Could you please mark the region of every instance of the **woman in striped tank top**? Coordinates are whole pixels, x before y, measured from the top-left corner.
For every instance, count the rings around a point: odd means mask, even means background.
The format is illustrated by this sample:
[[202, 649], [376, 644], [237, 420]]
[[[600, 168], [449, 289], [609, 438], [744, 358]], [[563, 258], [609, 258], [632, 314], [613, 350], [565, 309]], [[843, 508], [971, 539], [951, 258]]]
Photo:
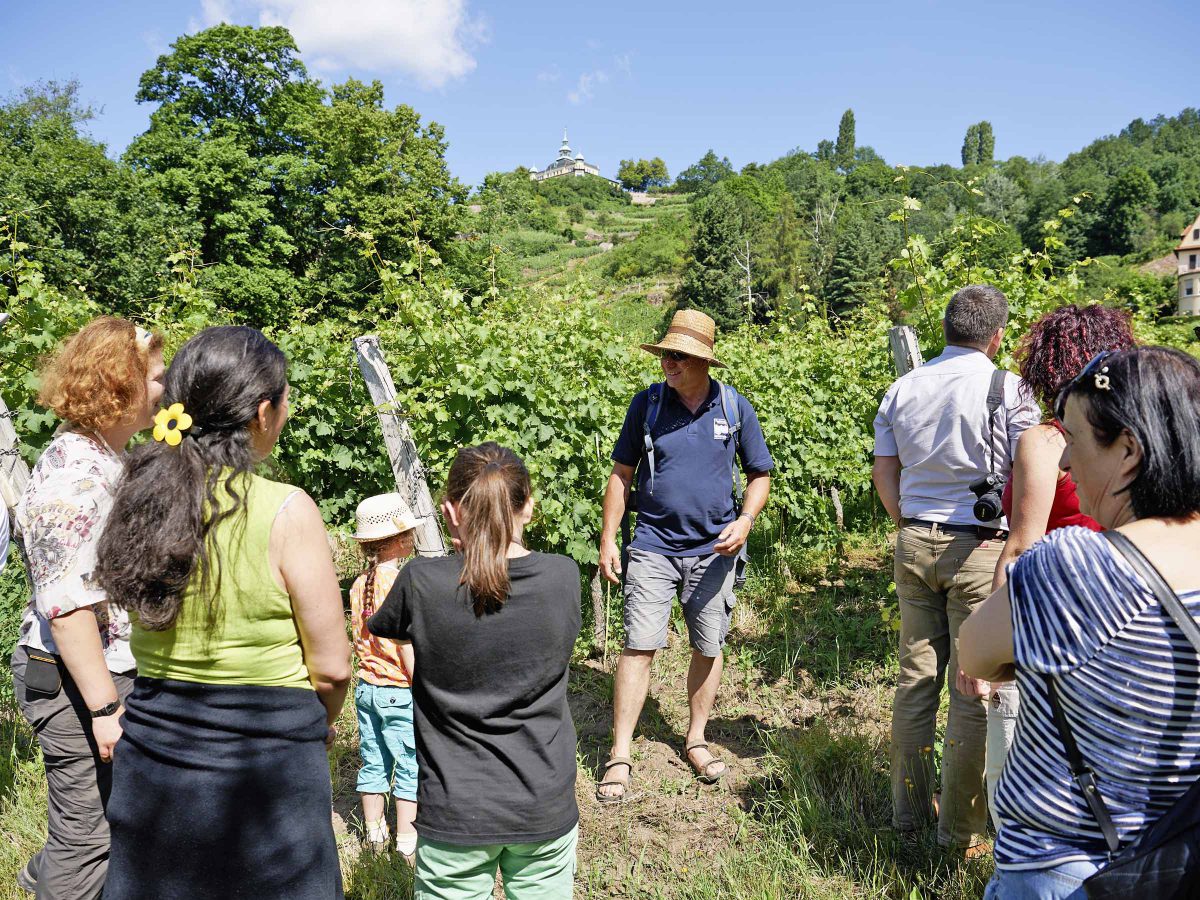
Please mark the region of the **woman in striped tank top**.
[[[1024, 431], [1018, 443], [1011, 476], [1002, 493], [1002, 506], [1010, 530], [996, 567], [992, 587], [995, 591], [1005, 583], [1009, 566], [1046, 534], [1062, 527], [1077, 525], [1097, 531], [1103, 530], [1097, 521], [1081, 512], [1074, 480], [1058, 466], [1066, 443], [1060, 425], [1050, 412], [1059, 393], [1099, 352], [1128, 349], [1135, 346], [1128, 311], [1097, 305], [1081, 307], [1069, 304], [1051, 311], [1034, 322], [1022, 338], [1015, 353], [1024, 390], [1030, 393], [1047, 415], [1043, 422]], [[988, 695], [985, 777], [993, 822], [999, 828], [994, 806], [995, 789], [1014, 735], [1020, 697], [1015, 681], [992, 685], [961, 677], [957, 688], [966, 696]]]
[[[1016, 735], [996, 792], [996, 810], [1002, 826], [995, 846], [996, 872], [985, 896], [989, 900], [1038, 897], [1084, 900], [1083, 880], [1103, 866], [1109, 855], [1100, 828], [1073, 779], [1047, 697], [1052, 679], [1084, 760], [1093, 770], [1123, 846], [1135, 840], [1200, 777], [1200, 672], [1195, 651], [1124, 557], [1099, 534], [1083, 527], [1066, 527], [1049, 534], [1010, 567], [1008, 582], [979, 607], [961, 629], [960, 662], [967, 675], [988, 680], [1016, 679], [1023, 699]], [[1200, 545], [1200, 362], [1177, 350], [1149, 347], [1098, 355], [1061, 393], [1054, 411], [1064, 426], [1066, 445], [1060, 465], [1076, 482], [1081, 510], [1108, 529], [1120, 531], [1143, 552], [1194, 615], [1200, 615], [1200, 567], [1195, 548]]]

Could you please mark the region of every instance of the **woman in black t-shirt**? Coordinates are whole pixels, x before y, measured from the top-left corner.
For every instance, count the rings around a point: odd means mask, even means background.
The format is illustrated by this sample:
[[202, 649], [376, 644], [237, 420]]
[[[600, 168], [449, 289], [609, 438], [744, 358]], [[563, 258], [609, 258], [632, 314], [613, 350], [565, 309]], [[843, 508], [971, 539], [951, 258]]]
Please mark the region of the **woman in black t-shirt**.
[[580, 573], [568, 557], [527, 551], [521, 535], [533, 512], [530, 478], [522, 460], [511, 451], [491, 442], [460, 450], [450, 471], [442, 509], [459, 553], [450, 557], [414, 559], [406, 566], [368, 627], [376, 636], [412, 642], [416, 660], [413, 690], [419, 775], [415, 898], [445, 895], [490, 897], [498, 867], [510, 900], [531, 896], [568, 898], [572, 896], [578, 816], [574, 793], [576, 735], [567, 701], [569, 661], [580, 626]]

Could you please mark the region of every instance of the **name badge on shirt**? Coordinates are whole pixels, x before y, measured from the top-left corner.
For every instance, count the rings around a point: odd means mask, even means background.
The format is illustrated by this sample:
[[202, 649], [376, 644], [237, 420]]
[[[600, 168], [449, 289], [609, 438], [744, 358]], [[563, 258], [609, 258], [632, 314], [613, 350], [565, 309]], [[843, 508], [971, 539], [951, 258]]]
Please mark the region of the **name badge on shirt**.
[[729, 436], [729, 426], [726, 420], [722, 418], [716, 418], [713, 420], [714, 430], [714, 439], [723, 440]]

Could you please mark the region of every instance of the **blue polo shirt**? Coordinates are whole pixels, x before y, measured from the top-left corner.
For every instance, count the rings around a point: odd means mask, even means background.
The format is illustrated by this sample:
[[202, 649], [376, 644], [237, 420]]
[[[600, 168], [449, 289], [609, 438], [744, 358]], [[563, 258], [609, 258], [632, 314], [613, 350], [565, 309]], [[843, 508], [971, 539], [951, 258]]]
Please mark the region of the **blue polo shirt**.
[[[655, 449], [654, 493], [650, 492], [649, 466], [644, 462], [643, 427], [649, 402], [650, 389], [638, 393], [631, 403], [611, 458], [620, 464], [637, 467], [639, 509], [631, 547], [668, 556], [698, 556], [710, 554], [721, 532], [735, 518], [732, 473], [734, 445], [724, 413], [717, 382], [711, 379], [708, 398], [693, 415], [671, 387], [662, 386], [663, 402], [652, 432]], [[742, 470], [749, 474], [768, 472], [774, 467], [755, 412], [749, 401], [735, 392], [742, 425], [739, 452]]]

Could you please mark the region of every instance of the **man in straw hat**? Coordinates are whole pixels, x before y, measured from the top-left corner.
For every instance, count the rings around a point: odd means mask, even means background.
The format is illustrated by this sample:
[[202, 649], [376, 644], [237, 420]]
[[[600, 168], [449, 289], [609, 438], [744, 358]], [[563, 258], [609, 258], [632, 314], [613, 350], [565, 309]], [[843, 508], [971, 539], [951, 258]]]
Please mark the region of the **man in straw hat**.
[[[710, 753], [703, 734], [720, 684], [723, 648], [732, 614], [738, 560], [755, 520], [767, 500], [772, 461], [753, 407], [742, 395], [709, 377], [710, 367], [725, 367], [715, 356], [715, 325], [711, 317], [694, 310], [677, 311], [662, 342], [640, 347], [659, 356], [665, 380], [634, 396], [612, 455], [614, 463], [604, 498], [599, 569], [610, 582], [617, 583], [623, 570], [616, 536], [637, 471], [637, 522], [624, 569], [626, 644], [618, 663], [614, 689], [614, 742], [596, 793], [601, 803], [619, 802], [630, 797], [630, 741], [648, 691], [651, 664], [656, 650], [666, 647], [671, 607], [679, 594], [693, 652], [687, 680], [690, 716], [685, 745], [686, 758], [699, 779], [712, 784], [725, 774], [725, 764]], [[740, 511], [741, 475], [737, 470], [738, 461], [749, 478]]]

